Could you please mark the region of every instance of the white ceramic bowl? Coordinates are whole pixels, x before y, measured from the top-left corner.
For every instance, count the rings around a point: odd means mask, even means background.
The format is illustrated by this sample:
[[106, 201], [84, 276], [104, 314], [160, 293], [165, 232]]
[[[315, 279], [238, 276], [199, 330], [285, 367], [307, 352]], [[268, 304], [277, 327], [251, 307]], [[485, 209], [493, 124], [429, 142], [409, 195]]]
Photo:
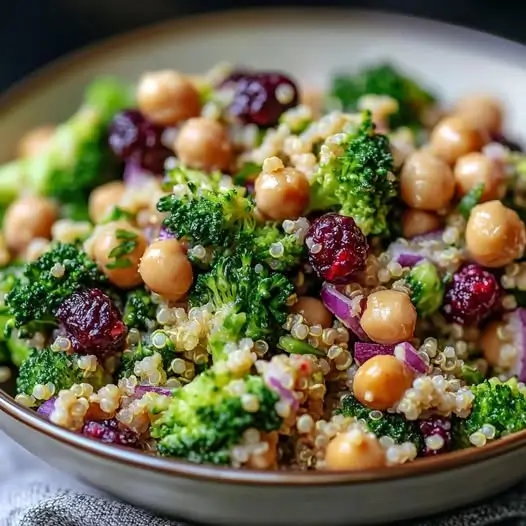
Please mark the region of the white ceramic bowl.
[[[65, 118], [77, 105], [83, 86], [97, 74], [112, 74], [134, 79], [143, 71], [169, 66], [196, 74], [223, 60], [263, 68], [281, 68], [307, 83], [322, 87], [334, 70], [350, 70], [370, 60], [389, 58], [439, 91], [447, 99], [472, 91], [489, 91], [501, 97], [508, 106], [509, 131], [519, 136], [526, 116], [526, 55], [522, 46], [476, 32], [420, 19], [366, 12], [293, 9], [222, 14], [182, 20], [154, 27], [93, 47], [44, 70], [0, 99], [0, 162], [9, 158], [18, 137], [32, 126]], [[457, 452], [395, 468], [359, 473], [298, 473], [241, 471], [189, 464], [105, 445], [60, 429], [15, 404], [10, 396], [0, 392], [0, 426], [26, 449], [55, 466], [125, 500], [161, 513], [200, 522], [234, 525], [350, 525], [386, 522], [443, 511], [486, 497], [513, 484], [526, 475], [526, 431], [479, 449]]]

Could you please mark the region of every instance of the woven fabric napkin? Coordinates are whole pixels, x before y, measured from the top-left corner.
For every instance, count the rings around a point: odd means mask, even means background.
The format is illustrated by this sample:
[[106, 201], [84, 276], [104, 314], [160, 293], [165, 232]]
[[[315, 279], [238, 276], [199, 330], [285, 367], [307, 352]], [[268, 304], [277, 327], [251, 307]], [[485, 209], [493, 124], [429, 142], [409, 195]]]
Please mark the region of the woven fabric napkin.
[[[0, 526], [191, 526], [191, 525], [156, 517], [150, 513], [113, 499], [66, 476], [52, 469], [38, 459], [29, 454], [0, 432]], [[472, 507], [450, 515], [412, 522], [403, 526], [526, 526], [526, 481], [512, 490], [484, 504]]]

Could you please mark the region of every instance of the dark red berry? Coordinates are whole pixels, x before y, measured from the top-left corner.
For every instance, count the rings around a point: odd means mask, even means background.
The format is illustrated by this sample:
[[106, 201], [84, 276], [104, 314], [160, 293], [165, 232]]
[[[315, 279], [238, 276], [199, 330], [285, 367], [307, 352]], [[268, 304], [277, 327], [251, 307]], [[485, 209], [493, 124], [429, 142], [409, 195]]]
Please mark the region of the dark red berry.
[[421, 434], [425, 441], [428, 439], [427, 443], [425, 442], [423, 453], [424, 456], [433, 456], [450, 450], [452, 445], [452, 428], [451, 421], [443, 417], [435, 416], [425, 420], [421, 420], [418, 422]]
[[494, 312], [497, 307], [501, 298], [501, 288], [495, 276], [490, 272], [475, 264], [471, 264], [464, 267], [454, 275], [446, 291], [443, 308], [444, 315], [449, 322], [465, 325], [472, 325], [481, 322]]
[[83, 427], [82, 434], [86, 436], [100, 441], [106, 443], [135, 448], [139, 446], [139, 439], [138, 435], [128, 428], [119, 423], [115, 418], [110, 420], [100, 421], [88, 421]]
[[119, 311], [112, 301], [105, 293], [98, 289], [85, 289], [76, 292], [63, 301], [58, 310], [56, 315], [60, 322], [63, 333], [71, 340], [73, 348], [77, 352], [102, 356], [112, 352], [122, 350], [126, 334], [126, 328]]
[[163, 145], [161, 140], [164, 128], [149, 121], [138, 110], [126, 110], [116, 114], [110, 125], [109, 134], [109, 143], [112, 150], [120, 159], [125, 160], [134, 159], [142, 168], [156, 174], [162, 174], [164, 170], [164, 162], [173, 153]]
[[328, 213], [314, 220], [307, 233], [306, 240], [309, 256], [309, 262], [319, 277], [329, 282], [342, 284], [349, 281], [353, 273], [363, 269], [367, 258], [368, 246], [366, 238], [352, 218], [334, 213]]
[[277, 124], [282, 113], [298, 104], [298, 90], [294, 82], [286, 76], [278, 72], [265, 72], [255, 73], [235, 72], [222, 84], [228, 86], [233, 86], [234, 90], [233, 100], [229, 108], [230, 114], [247, 124], [255, 124], [261, 127], [268, 127]]

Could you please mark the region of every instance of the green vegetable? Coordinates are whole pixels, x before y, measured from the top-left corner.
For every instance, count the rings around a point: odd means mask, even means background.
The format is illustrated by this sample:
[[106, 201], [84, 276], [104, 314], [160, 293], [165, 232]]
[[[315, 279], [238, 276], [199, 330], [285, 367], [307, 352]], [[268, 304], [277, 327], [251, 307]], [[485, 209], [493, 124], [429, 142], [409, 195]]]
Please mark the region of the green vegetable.
[[405, 278], [406, 283], [411, 291], [411, 300], [420, 316], [428, 316], [436, 312], [442, 305], [445, 288], [443, 281], [435, 265], [428, 261], [423, 261], [412, 268]]
[[316, 348], [308, 343], [304, 341], [299, 340], [291, 336], [282, 336], [279, 340], [277, 347], [283, 350], [288, 353], [293, 354], [309, 354], [317, 356], [325, 356], [326, 353]]
[[133, 265], [130, 259], [126, 257], [136, 249], [138, 245], [138, 236], [136, 233], [123, 229], [117, 229], [115, 235], [117, 240], [121, 241], [109, 252], [108, 257], [113, 260], [105, 266], [110, 269], [127, 268]]
[[261, 171], [262, 167], [258, 164], [251, 162], [247, 162], [240, 168], [238, 172], [234, 174], [233, 178], [235, 185], [243, 185], [253, 178], [255, 178]]
[[287, 301], [294, 292], [294, 286], [287, 277], [277, 272], [271, 272], [265, 267], [254, 263], [252, 256], [247, 250], [237, 256], [220, 256], [208, 272], [199, 275], [189, 297], [191, 307], [200, 307], [208, 304], [212, 306], [214, 315], [208, 342], [208, 347], [215, 361], [225, 357], [225, 345], [236, 343], [244, 337], [256, 340], [274, 341], [278, 338], [287, 317]]
[[467, 418], [455, 418], [453, 423], [454, 439], [457, 447], [463, 448], [472, 446], [469, 439], [472, 434], [481, 430], [484, 425], [492, 425], [495, 429], [495, 439], [526, 429], [526, 391], [520, 387], [516, 378], [503, 382], [494, 377], [470, 388], [474, 396], [471, 413]]
[[460, 214], [467, 220], [471, 214], [471, 210], [479, 203], [484, 192], [484, 184], [480, 183], [473, 188], [463, 196], [458, 205], [457, 209]]
[[123, 320], [128, 328], [134, 328], [142, 331], [146, 331], [156, 324], [156, 319], [157, 305], [153, 302], [151, 294], [143, 288], [138, 288], [128, 293], [125, 304]]
[[[164, 335], [163, 331], [157, 331], [152, 334], [152, 339], [155, 339], [156, 345], [152, 345], [151, 341], [147, 344], [141, 341], [136, 346], [131, 349], [126, 351], [122, 354], [121, 361], [118, 373], [118, 378], [128, 377], [135, 374], [134, 370], [136, 363], [147, 357], [153, 356], [156, 353], [161, 356], [164, 370], [168, 373], [170, 368], [171, 363], [176, 357], [175, 349], [173, 344], [168, 337], [162, 338], [156, 337], [156, 335]], [[159, 344], [159, 341], [165, 342], [163, 344]]]
[[95, 372], [87, 374], [78, 365], [79, 355], [56, 351], [48, 347], [43, 349], [32, 349], [29, 355], [21, 364], [17, 381], [17, 393], [31, 395], [35, 386], [51, 383], [55, 386], [56, 393], [63, 389], [68, 389], [73, 385], [79, 383], [89, 383], [97, 389], [108, 383], [111, 380], [100, 365]]
[[[256, 429], [262, 432], [271, 432], [280, 428], [282, 421], [275, 408], [278, 396], [265, 385], [262, 378], [258, 376], [247, 376], [243, 378], [233, 378], [229, 374], [210, 369], [199, 375], [190, 383], [175, 391], [169, 406], [154, 423], [151, 430], [152, 437], [158, 439], [158, 450], [161, 455], [182, 458], [195, 463], [230, 464], [232, 448], [242, 442], [244, 432], [250, 429]], [[243, 392], [254, 397], [258, 405], [257, 411], [246, 412], [237, 389], [244, 386]], [[228, 389], [232, 381], [236, 382], [236, 391]]]
[[390, 116], [390, 128], [405, 126], [415, 129], [422, 128], [422, 115], [424, 110], [432, 105], [436, 100], [433, 94], [390, 64], [380, 64], [375, 66], [365, 68], [352, 75], [338, 75], [333, 80], [331, 92], [331, 96], [337, 99], [346, 111], [357, 111], [360, 98], [369, 94], [389, 96], [398, 102], [398, 110]]
[[112, 159], [107, 142], [107, 127], [114, 114], [123, 109], [132, 105], [133, 101], [129, 87], [109, 78], [102, 78], [95, 81], [87, 88], [82, 106], [70, 119], [58, 127], [48, 147], [37, 156], [27, 159], [19, 159], [0, 167], [0, 205], [6, 205], [28, 190], [36, 194], [57, 197], [62, 201], [76, 203], [85, 203], [89, 191], [106, 180], [112, 164]]
[[177, 185], [186, 186], [190, 185], [197, 189], [205, 189], [217, 191], [224, 190], [221, 183], [231, 179], [227, 176], [218, 171], [209, 173], [197, 170], [191, 169], [178, 163], [176, 166], [166, 171], [163, 181], [163, 186], [167, 191], [171, 191], [173, 187]]
[[484, 376], [479, 367], [476, 366], [476, 364], [465, 363], [462, 368], [460, 376], [468, 385], [476, 385], [482, 383], [484, 380]]
[[340, 408], [337, 412], [348, 417], [354, 417], [365, 422], [370, 431], [374, 433], [378, 438], [385, 436], [392, 438], [398, 444], [406, 442], [413, 442], [420, 452], [423, 447], [423, 440], [418, 425], [415, 421], [409, 421], [399, 414], [383, 413], [379, 411], [372, 411], [368, 408], [364, 406], [351, 395], [347, 395], [342, 399]]
[[23, 327], [27, 335], [56, 325], [55, 314], [62, 301], [79, 289], [85, 287], [105, 287], [108, 282], [106, 277], [100, 271], [94, 261], [90, 260], [86, 254], [75, 245], [58, 243], [50, 250], [46, 252], [35, 261], [25, 265], [20, 276], [16, 278], [13, 288], [6, 296], [5, 300], [13, 326], [19, 328]]
[[324, 210], [333, 209], [342, 214], [352, 217], [365, 235], [381, 235], [389, 230], [387, 219], [397, 192], [396, 178], [393, 174], [393, 159], [387, 136], [376, 133], [370, 112], [363, 112], [363, 122], [353, 131], [349, 133], [341, 146], [343, 154], [335, 155], [320, 163], [319, 171], [312, 184], [310, 206], [311, 210]]

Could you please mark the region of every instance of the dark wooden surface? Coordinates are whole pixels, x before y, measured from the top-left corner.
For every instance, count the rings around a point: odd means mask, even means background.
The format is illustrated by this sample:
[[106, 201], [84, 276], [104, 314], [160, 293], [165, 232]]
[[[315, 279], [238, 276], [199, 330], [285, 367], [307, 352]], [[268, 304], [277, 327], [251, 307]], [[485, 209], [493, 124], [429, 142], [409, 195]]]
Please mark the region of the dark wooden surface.
[[190, 13], [241, 7], [290, 5], [299, 7], [316, 5], [357, 7], [388, 10], [438, 19], [469, 26], [517, 40], [526, 40], [524, 21], [526, 17], [526, 3], [515, 0], [426, 0], [305, 0], [301, 1], [261, 0], [193, 0], [184, 2], [180, 0], [17, 0], [9, 2], [5, 0], [0, 4], [3, 14], [0, 23], [0, 91], [36, 68], [67, 52], [102, 38], [151, 23]]

